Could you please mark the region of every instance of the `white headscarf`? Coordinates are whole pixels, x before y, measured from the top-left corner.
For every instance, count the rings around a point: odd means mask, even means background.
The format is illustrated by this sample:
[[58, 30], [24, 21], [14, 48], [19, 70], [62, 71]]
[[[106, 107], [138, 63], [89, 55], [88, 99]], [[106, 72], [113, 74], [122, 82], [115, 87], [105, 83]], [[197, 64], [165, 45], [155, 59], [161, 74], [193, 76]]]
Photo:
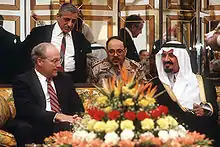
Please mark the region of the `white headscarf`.
[[173, 86], [173, 92], [175, 95], [179, 103], [184, 107], [189, 109], [193, 109], [193, 105], [194, 103], [199, 104], [201, 103], [200, 97], [199, 92], [200, 94], [198, 82], [196, 76], [192, 71], [191, 66], [190, 59], [187, 51], [185, 45], [184, 45], [177, 41], [170, 41], [163, 45], [161, 49], [156, 55], [156, 65], [160, 81], [170, 86], [171, 88], [171, 84], [166, 72], [164, 71], [163, 64], [161, 59], [163, 50], [166, 51], [173, 49], [173, 53], [177, 58], [179, 65], [179, 71], [176, 78], [176, 81]]

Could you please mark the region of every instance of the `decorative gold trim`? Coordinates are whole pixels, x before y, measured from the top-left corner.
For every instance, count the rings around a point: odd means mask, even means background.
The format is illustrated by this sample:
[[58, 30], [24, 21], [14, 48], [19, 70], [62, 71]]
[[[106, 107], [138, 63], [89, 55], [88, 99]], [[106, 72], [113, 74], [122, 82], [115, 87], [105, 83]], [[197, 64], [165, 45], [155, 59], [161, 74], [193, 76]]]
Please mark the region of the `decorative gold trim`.
[[20, 36], [20, 17], [18, 16], [7, 15], [3, 15], [4, 19], [4, 20], [15, 21], [15, 34], [19, 36]]
[[[38, 19], [38, 21], [45, 21], [50, 20], [52, 23], [52, 20], [56, 20], [56, 17], [58, 16], [54, 15], [48, 15], [40, 16], [39, 14]], [[34, 20], [32, 16], [30, 16], [30, 29], [34, 28], [36, 25], [36, 23], [35, 18]]]
[[[188, 14], [176, 15], [168, 15], [166, 16], [167, 24], [168, 25], [167, 28], [171, 28], [171, 21], [175, 21], [174, 20], [178, 21], [179, 25], [180, 26], [182, 25], [180, 24], [187, 23], [192, 23], [195, 17], [192, 12], [194, 11], [190, 11], [188, 12], [186, 13]], [[183, 32], [181, 27], [180, 27], [180, 31], [176, 31], [180, 33], [178, 34], [177, 35], [177, 40], [181, 42], [183, 42], [183, 35], [182, 31]], [[190, 44], [191, 37], [190, 34], [192, 33], [188, 33], [187, 40], [188, 38], [188, 46], [192, 46]], [[168, 38], [172, 37], [171, 36], [171, 32], [170, 34], [168, 30], [166, 30], [167, 34], [168, 34]], [[192, 29], [188, 28], [186, 29], [189, 31]], [[190, 27], [189, 25], [188, 27]], [[188, 16], [189, 15], [191, 16]]]
[[202, 102], [203, 103], [207, 103], [205, 93], [203, 80], [201, 75], [196, 75], [196, 76], [198, 83], [200, 91], [200, 98]]
[[60, 4], [56, 3], [58, 4], [43, 5], [38, 5], [36, 4], [36, 0], [31, 0], [30, 2], [31, 10], [48, 10], [59, 9], [60, 8]]
[[162, 83], [168, 94], [172, 100], [178, 104], [181, 109], [185, 112], [187, 111], [187, 109], [183, 107], [182, 106], [177, 100], [177, 99], [175, 95], [169, 86], [170, 85], [168, 85], [164, 83]]
[[126, 4], [125, 0], [119, 0], [119, 9], [120, 11], [124, 10], [122, 11], [133, 10], [143, 10], [150, 9], [154, 9], [154, 0], [149, 0], [149, 4], [143, 5], [131, 5], [133, 6], [129, 5], [126, 5]]
[[[99, 10], [113, 10], [113, 1], [111, 0], [107, 0], [107, 5], [85, 5], [81, 3], [77, 3], [76, 1], [72, 1], [72, 4], [76, 5], [80, 7], [82, 8], [80, 9], [84, 9]], [[30, 1], [31, 3], [31, 10], [52, 10], [56, 9], [55, 10], [60, 8], [60, 4], [56, 3], [57, 4], [43, 5], [36, 5], [36, 0], [32, 0]]]
[[214, 110], [211, 104], [212, 103], [207, 103], [205, 92], [203, 79], [201, 75], [196, 75], [196, 76], [198, 83], [200, 91], [200, 98], [202, 103], [204, 104], [208, 104], [210, 107], [212, 112], [211, 116], [212, 115]]
[[83, 3], [79, 4], [82, 6], [79, 6], [83, 9], [94, 10], [113, 10], [113, 0], [107, 0], [107, 5], [84, 5]]
[[0, 10], [20, 10], [20, 0], [15, 0], [15, 4], [14, 5], [6, 4], [0, 4]]
[[[182, 6], [178, 4], [178, 0], [176, 0], [176, 3], [174, 4], [171, 3], [171, 0], [167, 0], [167, 8], [170, 9], [179, 9], [190, 10], [194, 10], [196, 9], [192, 6], [194, 5], [188, 4], [190, 5], [184, 5]], [[183, 0], [185, 1], [187, 0]]]

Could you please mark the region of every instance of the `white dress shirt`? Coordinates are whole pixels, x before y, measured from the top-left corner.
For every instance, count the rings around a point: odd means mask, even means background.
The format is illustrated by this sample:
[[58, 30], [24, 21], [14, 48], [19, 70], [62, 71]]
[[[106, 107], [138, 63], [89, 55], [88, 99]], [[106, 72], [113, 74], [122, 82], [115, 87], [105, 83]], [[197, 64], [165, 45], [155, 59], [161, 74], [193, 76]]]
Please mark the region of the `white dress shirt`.
[[179, 73], [174, 73], [176, 74], [167, 74], [168, 78], [170, 82], [170, 88], [173, 89], [174, 83], [175, 85], [177, 74]]
[[[66, 45], [64, 65], [64, 71], [67, 72], [75, 71], [75, 53], [74, 46], [71, 33], [70, 31], [69, 33], [67, 33], [65, 38], [66, 40]], [[63, 36], [63, 33], [58, 24], [57, 22], [54, 27], [52, 32], [52, 36], [51, 43], [56, 46], [56, 47], [59, 51], [60, 53], [62, 40]]]
[[[35, 69], [35, 71], [42, 87], [46, 100], [46, 111], [52, 111], [51, 108], [50, 99], [48, 91], [47, 81], [46, 80], [47, 78], [40, 73]], [[53, 80], [51, 80], [51, 84], [53, 88], [55, 91], [56, 92], [55, 86]]]

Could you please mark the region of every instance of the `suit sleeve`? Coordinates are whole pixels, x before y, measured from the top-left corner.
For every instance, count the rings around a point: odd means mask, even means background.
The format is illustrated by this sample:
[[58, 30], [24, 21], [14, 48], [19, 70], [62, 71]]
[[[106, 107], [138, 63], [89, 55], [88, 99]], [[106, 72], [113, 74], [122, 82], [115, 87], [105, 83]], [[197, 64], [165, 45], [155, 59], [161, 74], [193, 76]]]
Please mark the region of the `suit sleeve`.
[[218, 112], [217, 97], [216, 91], [215, 87], [211, 81], [207, 79], [204, 79], [204, 85], [205, 93], [207, 101], [207, 102], [211, 103], [211, 104], [213, 108], [213, 110], [212, 119], [217, 120]]
[[62, 95], [67, 98], [67, 103], [66, 103], [61, 106], [63, 106], [62, 110], [63, 109], [65, 114], [67, 114], [71, 115], [75, 114], [79, 112], [84, 112], [84, 107], [81, 99], [75, 89], [70, 79], [72, 79], [68, 76], [70, 75], [67, 75], [63, 73], [64, 76], [61, 77], [63, 77], [62, 80], [63, 83], [59, 85], [64, 85], [65, 89], [62, 89], [62, 93], [63, 93]]
[[26, 120], [29, 122], [33, 123], [37, 123], [43, 125], [48, 126], [52, 125], [54, 116], [55, 116], [55, 113], [53, 112], [46, 111], [45, 108], [43, 108], [39, 105], [36, 104], [40, 101], [36, 101], [36, 98], [33, 92], [37, 92], [33, 90], [27, 82], [21, 78], [18, 77], [14, 82], [13, 85], [13, 95], [15, 100], [15, 104], [17, 112], [17, 116], [16, 117]]

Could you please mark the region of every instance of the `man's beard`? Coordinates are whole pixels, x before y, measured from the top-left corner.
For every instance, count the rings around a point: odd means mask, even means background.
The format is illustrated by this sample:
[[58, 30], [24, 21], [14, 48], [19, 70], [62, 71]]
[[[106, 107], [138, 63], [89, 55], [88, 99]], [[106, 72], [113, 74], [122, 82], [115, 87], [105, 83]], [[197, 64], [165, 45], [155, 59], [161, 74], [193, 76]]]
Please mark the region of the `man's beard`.
[[164, 71], [167, 73], [171, 73], [173, 70], [174, 69], [164, 68]]
[[169, 65], [173, 65], [173, 63], [169, 61], [165, 62], [163, 64], [164, 67], [164, 71], [167, 73], [169, 73], [173, 72], [173, 68], [169, 68], [168, 64]]

